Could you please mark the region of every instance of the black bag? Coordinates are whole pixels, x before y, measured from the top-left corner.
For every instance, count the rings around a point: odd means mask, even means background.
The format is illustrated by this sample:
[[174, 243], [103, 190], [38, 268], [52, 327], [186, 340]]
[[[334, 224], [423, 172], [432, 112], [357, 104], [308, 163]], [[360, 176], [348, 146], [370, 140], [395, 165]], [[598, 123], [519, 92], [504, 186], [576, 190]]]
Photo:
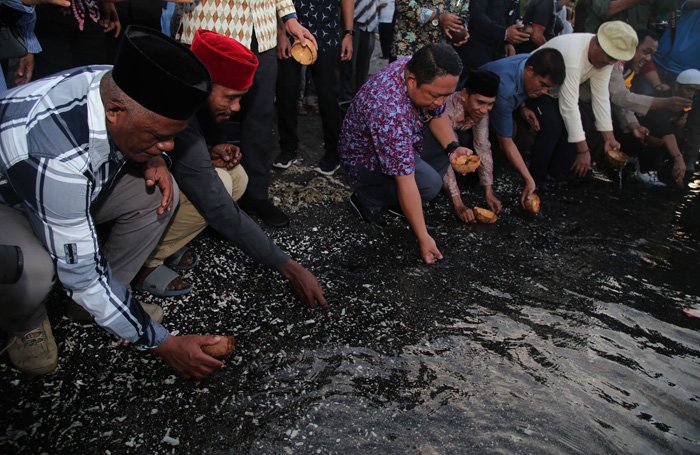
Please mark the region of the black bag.
[[8, 12], [3, 5], [0, 21], [0, 60], [3, 60], [13, 58], [18, 58], [26, 56], [28, 52], [25, 43], [24, 38], [20, 35], [11, 19], [15, 15]]

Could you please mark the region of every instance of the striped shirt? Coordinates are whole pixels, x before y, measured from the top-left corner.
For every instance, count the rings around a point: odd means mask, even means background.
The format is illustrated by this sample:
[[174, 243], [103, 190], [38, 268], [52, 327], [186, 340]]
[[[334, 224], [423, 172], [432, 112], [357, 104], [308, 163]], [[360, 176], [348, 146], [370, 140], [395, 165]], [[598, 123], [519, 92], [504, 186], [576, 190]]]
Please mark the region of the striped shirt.
[[97, 323], [108, 331], [142, 348], [159, 346], [168, 336], [166, 329], [149, 318], [139, 303], [113, 275], [100, 248], [91, 212], [102, 191], [112, 184], [126, 159], [114, 146], [107, 133], [105, 112], [100, 93], [100, 82], [111, 66], [92, 66], [73, 69], [9, 90], [0, 95], [0, 202], [24, 212], [35, 233], [55, 262], [58, 277], [69, 296], [93, 315]]

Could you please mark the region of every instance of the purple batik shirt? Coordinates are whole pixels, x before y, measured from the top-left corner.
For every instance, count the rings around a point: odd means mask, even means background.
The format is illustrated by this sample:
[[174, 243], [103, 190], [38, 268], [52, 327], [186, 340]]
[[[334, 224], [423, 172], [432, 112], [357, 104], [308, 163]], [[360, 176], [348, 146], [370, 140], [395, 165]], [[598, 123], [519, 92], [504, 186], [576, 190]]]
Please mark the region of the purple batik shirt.
[[441, 116], [445, 109], [444, 104], [436, 109], [426, 111], [414, 106], [409, 99], [405, 79], [405, 66], [411, 57], [404, 57], [391, 64], [376, 74], [366, 82], [355, 96], [346, 114], [339, 138], [338, 149], [340, 160], [347, 172], [355, 178], [359, 178], [359, 167], [363, 166], [371, 172], [378, 166], [383, 174], [391, 176], [411, 175], [415, 169], [414, 157], [422, 152], [423, 134], [428, 123], [424, 120]]

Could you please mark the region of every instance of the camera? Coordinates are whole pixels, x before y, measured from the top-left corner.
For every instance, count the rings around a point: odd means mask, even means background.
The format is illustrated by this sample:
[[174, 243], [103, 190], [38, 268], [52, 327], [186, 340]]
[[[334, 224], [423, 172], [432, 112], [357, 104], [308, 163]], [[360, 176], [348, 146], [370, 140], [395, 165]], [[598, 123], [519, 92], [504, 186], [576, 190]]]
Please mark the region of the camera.
[[23, 271], [23, 256], [21, 248], [19, 246], [9, 245], [0, 245], [0, 284], [13, 284], [17, 282], [21, 276]]

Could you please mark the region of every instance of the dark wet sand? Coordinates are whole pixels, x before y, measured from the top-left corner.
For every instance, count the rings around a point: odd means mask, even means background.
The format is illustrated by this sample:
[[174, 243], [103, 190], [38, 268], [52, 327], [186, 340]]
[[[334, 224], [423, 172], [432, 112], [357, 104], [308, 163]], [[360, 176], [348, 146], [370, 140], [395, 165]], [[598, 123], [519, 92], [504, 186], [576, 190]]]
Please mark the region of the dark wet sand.
[[[318, 177], [309, 168], [323, 153], [316, 133], [303, 136], [300, 164], [276, 175], [273, 193], [291, 214], [292, 225], [285, 229], [264, 228], [280, 246], [319, 277], [332, 309], [327, 313], [304, 308], [280, 276], [257, 265], [207, 231], [192, 244], [201, 257], [200, 265], [186, 276], [196, 287], [187, 298], [144, 298], [165, 306], [165, 326], [175, 332], [236, 334], [236, 348], [223, 369], [200, 381], [179, 380], [157, 357], [123, 345], [98, 327], [73, 323], [63, 316], [64, 299], [58, 291], [50, 301], [50, 315], [59, 347], [60, 364], [55, 373], [37, 378], [20, 375], [2, 358], [0, 452], [30, 454], [125, 453], [240, 454], [348, 454], [581, 453], [700, 453], [700, 320], [686, 317], [682, 309], [700, 307], [698, 256], [700, 248], [700, 174], [695, 175], [690, 189], [648, 189], [626, 182], [619, 190], [616, 173], [600, 174], [577, 186], [542, 195], [542, 212], [536, 217], [519, 208], [520, 180], [508, 166], [497, 167], [495, 188], [505, 207], [496, 225], [466, 225], [455, 220], [443, 194], [427, 210], [440, 224], [433, 236], [447, 259], [438, 266], [422, 265], [413, 235], [402, 220], [388, 216], [392, 226], [380, 233], [362, 222], [347, 203], [352, 181], [342, 174], [331, 179]], [[461, 182], [466, 203], [484, 206], [482, 190], [469, 179]], [[321, 131], [318, 117], [308, 116], [299, 123], [309, 132]]]

